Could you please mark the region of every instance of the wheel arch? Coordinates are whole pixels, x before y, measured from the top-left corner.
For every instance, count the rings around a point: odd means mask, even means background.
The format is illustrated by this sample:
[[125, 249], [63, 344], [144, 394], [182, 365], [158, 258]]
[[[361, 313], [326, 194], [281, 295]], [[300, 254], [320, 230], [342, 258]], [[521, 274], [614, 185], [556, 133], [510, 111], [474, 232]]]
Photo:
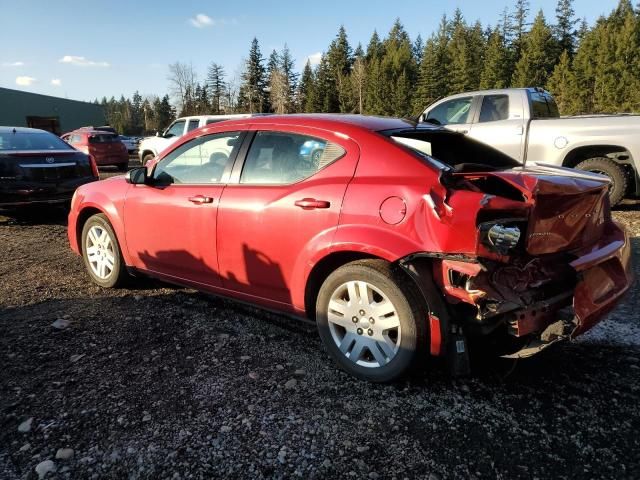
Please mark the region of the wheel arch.
[[628, 165], [633, 169], [633, 159], [629, 150], [625, 146], [610, 144], [603, 144], [599, 145], [589, 145], [577, 147], [567, 153], [563, 159], [562, 166], [572, 168], [582, 161], [587, 159], [601, 156], [606, 157], [613, 154], [610, 158], [618, 163]]
[[126, 265], [130, 265], [130, 263], [127, 246], [125, 240], [124, 230], [123, 225], [119, 222], [113, 220], [118, 216], [110, 214], [109, 209], [93, 203], [88, 203], [79, 210], [75, 224], [75, 234], [79, 252], [82, 256], [83, 245], [82, 247], [82, 231], [84, 226], [88, 219], [97, 214], [103, 214], [107, 219], [114, 231], [124, 260]]

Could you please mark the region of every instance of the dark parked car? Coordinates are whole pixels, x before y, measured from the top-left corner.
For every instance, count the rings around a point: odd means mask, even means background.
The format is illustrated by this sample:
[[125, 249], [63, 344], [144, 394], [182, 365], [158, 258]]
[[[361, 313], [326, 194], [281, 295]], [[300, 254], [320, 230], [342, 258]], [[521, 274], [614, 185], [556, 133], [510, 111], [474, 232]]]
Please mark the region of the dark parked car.
[[[522, 166], [508, 156], [454, 132], [398, 119], [356, 116], [294, 115], [229, 121], [196, 129], [178, 140], [147, 165], [106, 181], [81, 187], [74, 198], [68, 224], [70, 246], [83, 257], [90, 279], [104, 287], [118, 286], [132, 270], [213, 293], [232, 297], [315, 320], [326, 349], [341, 367], [355, 376], [375, 381], [392, 381], [425, 354], [446, 357], [456, 372], [465, 371], [469, 362], [467, 341], [472, 338], [499, 354], [527, 356], [557, 341], [577, 337], [603, 318], [631, 285], [630, 246], [625, 230], [610, 218], [607, 178], [562, 167]], [[321, 154], [310, 155], [312, 145]]]
[[69, 202], [76, 188], [81, 185], [98, 180], [98, 170], [95, 162], [91, 157], [72, 148], [52, 133], [42, 130], [18, 127], [0, 127], [0, 207], [14, 207], [35, 204], [51, 204]]
[[127, 171], [129, 159], [127, 148], [118, 135], [107, 131], [82, 128], [63, 135], [62, 139], [78, 150], [90, 155], [94, 158], [98, 166], [102, 166], [115, 165], [120, 171]]

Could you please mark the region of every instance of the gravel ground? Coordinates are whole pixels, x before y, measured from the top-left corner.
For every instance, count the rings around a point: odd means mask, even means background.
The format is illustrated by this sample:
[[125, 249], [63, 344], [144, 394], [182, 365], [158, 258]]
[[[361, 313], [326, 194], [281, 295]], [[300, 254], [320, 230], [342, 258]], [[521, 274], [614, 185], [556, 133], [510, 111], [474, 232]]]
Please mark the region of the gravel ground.
[[[424, 371], [398, 384], [383, 386], [357, 381], [338, 370], [323, 351], [315, 327], [228, 301], [147, 281], [130, 290], [102, 290], [89, 283], [81, 261], [68, 250], [64, 215], [58, 211], [15, 218], [0, 218], [0, 367], [0, 478], [65, 478], [367, 478], [371, 479], [520, 478], [640, 478], [640, 354], [639, 297], [634, 290], [608, 318], [577, 343], [557, 345], [535, 357], [515, 364], [505, 361], [477, 362], [472, 378], [451, 380], [436, 361], [425, 365]], [[636, 264], [640, 250], [640, 207], [629, 203], [614, 213], [633, 230]]]

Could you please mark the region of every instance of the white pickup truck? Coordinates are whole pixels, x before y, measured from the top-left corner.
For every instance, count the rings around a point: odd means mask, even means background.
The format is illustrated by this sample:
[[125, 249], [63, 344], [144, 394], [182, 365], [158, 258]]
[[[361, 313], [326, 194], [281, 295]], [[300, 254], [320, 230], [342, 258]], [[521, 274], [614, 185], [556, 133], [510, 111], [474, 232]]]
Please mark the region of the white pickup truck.
[[640, 115], [604, 115], [560, 117], [555, 101], [549, 93], [539, 88], [514, 88], [463, 93], [444, 98], [427, 107], [418, 121], [445, 126], [491, 146], [524, 163], [528, 161], [568, 167], [604, 174], [611, 179], [610, 197], [612, 205], [618, 203], [625, 195], [640, 195]]
[[230, 115], [206, 115], [182, 117], [173, 121], [162, 134], [158, 133], [154, 136], [144, 138], [140, 143], [138, 149], [138, 154], [142, 165], [156, 156], [162, 151], [181, 137], [187, 133], [197, 128], [214, 123], [226, 120], [245, 118], [257, 115], [255, 114], [234, 114]]

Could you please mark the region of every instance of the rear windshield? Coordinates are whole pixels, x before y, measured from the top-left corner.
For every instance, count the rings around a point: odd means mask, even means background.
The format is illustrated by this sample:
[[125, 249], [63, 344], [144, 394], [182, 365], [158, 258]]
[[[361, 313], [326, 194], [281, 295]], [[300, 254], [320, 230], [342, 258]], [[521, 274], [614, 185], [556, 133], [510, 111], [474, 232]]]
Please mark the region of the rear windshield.
[[427, 130], [414, 129], [410, 130], [397, 130], [380, 132], [412, 151], [422, 158], [433, 164], [434, 161], [448, 165], [457, 171], [467, 171], [488, 169], [492, 170], [510, 168], [521, 165], [518, 161], [493, 148], [460, 134], [446, 130]]
[[14, 133], [10, 131], [8, 132], [0, 132], [0, 151], [40, 150], [67, 150], [72, 148], [53, 133], [46, 132], [18, 132]]
[[89, 143], [93, 144], [104, 143], [111, 143], [120, 141], [118, 137], [118, 136], [110, 134], [93, 134], [89, 136]]

